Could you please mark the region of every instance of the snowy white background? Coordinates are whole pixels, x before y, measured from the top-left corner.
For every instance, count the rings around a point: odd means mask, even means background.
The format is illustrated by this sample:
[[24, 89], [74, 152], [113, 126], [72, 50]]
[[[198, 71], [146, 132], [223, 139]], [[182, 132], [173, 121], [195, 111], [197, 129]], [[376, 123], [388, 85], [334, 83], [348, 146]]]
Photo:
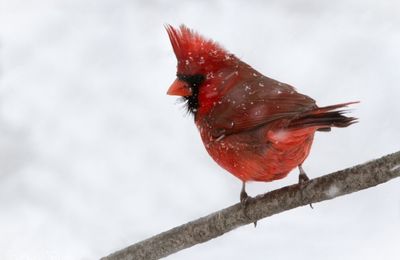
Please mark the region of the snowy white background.
[[[311, 153], [304, 166], [310, 177], [315, 177], [400, 150], [400, 5], [398, 1], [367, 1], [363, 0], [319, 1], [155, 1], [110, 0], [94, 1], [63, 0], [57, 1], [0, 0], [0, 259], [95, 259], [160, 232], [238, 202], [240, 182], [215, 164], [206, 153], [193, 122], [176, 103], [176, 99], [165, 94], [175, 75], [176, 61], [163, 25], [184, 23], [218, 42], [266, 75], [293, 85], [300, 91], [318, 100], [319, 106], [361, 99], [352, 112], [361, 122], [346, 129], [336, 129], [330, 133], [318, 133]], [[260, 221], [256, 229], [251, 225], [240, 228], [219, 238], [172, 255], [169, 259], [393, 259], [400, 254], [400, 179], [381, 186], [330, 201], [316, 204], [314, 211], [306, 206]], [[283, 180], [272, 183], [251, 183], [248, 188], [251, 196], [298, 181], [296, 171]]]

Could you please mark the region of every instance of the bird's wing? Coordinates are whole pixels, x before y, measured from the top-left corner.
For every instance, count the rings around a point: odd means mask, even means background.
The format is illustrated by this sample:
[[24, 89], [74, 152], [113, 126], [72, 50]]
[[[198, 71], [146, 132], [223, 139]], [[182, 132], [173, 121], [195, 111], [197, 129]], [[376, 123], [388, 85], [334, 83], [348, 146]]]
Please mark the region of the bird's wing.
[[234, 87], [216, 104], [205, 119], [214, 137], [233, 134], [244, 131], [249, 131], [279, 119], [283, 122], [286, 120], [289, 122], [305, 112], [317, 107], [314, 100], [307, 96], [299, 93], [291, 86], [263, 76], [261, 76], [250, 81], [245, 81]]

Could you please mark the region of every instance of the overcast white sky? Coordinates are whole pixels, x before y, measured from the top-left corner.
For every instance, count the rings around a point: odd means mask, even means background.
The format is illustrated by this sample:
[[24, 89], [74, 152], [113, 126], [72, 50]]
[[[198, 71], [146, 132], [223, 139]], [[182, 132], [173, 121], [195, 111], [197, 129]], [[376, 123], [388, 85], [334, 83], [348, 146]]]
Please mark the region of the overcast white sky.
[[[47, 1], [0, 0], [0, 259], [95, 259], [160, 232], [238, 202], [241, 183], [215, 164], [206, 153], [192, 120], [166, 91], [175, 76], [176, 61], [163, 24], [179, 25], [183, 23], [218, 42], [264, 74], [295, 86], [300, 91], [316, 99], [321, 106], [360, 99], [352, 113], [361, 119], [357, 125], [316, 135], [312, 151], [304, 167], [311, 178], [398, 151], [400, 147], [400, 4], [396, 1], [341, 0], [337, 1], [187, 1], [89, 1], [68, 0]], [[260, 221], [256, 229], [251, 225], [240, 228], [219, 238], [172, 255], [168, 259], [375, 259], [395, 259], [400, 253], [400, 180], [395, 180], [381, 186], [330, 201], [292, 210]], [[271, 183], [251, 183], [247, 189], [253, 195], [297, 182], [297, 171], [285, 179]]]

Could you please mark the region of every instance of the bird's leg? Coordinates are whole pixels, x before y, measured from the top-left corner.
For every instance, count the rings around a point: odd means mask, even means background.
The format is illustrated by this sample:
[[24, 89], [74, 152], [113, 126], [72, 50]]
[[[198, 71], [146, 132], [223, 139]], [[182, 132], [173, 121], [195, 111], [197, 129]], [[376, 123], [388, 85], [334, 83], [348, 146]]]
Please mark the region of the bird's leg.
[[[298, 167], [299, 169], [299, 183], [301, 190], [304, 186], [304, 183], [310, 180], [308, 176], [306, 174], [303, 168], [302, 167], [301, 163]], [[309, 204], [312, 209], [313, 209], [312, 203]]]
[[240, 202], [242, 207], [245, 208], [246, 208], [248, 201], [249, 197], [245, 190], [245, 183], [243, 180], [242, 184], [242, 188], [240, 194]]
[[[248, 218], [249, 218], [247, 214], [246, 210], [248, 203], [252, 197], [248, 196], [248, 195], [245, 190], [245, 183], [243, 180], [242, 185], [242, 187], [240, 195], [240, 202], [242, 207], [244, 211], [244, 215]], [[257, 225], [257, 221], [254, 222], [254, 227], [258, 226]]]
[[305, 182], [309, 181], [309, 177], [306, 174], [303, 168], [302, 167], [301, 163], [298, 167], [299, 169], [299, 183], [300, 185], [304, 183]]

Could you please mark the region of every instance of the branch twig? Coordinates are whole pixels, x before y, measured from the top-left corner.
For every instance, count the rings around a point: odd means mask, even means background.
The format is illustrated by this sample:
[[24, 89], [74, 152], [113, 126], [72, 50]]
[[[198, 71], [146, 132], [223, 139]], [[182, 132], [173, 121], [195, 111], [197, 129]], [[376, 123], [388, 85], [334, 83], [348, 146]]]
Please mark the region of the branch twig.
[[101, 259], [106, 260], [158, 259], [174, 253], [197, 244], [202, 243], [222, 235], [240, 226], [245, 225], [278, 213], [301, 206], [326, 200], [328, 200], [375, 186], [400, 176], [400, 151], [375, 160], [310, 180], [301, 189], [298, 184], [289, 186], [260, 195], [251, 200], [248, 205], [245, 213], [240, 204], [236, 204], [191, 222], [184, 224], [118, 251]]

